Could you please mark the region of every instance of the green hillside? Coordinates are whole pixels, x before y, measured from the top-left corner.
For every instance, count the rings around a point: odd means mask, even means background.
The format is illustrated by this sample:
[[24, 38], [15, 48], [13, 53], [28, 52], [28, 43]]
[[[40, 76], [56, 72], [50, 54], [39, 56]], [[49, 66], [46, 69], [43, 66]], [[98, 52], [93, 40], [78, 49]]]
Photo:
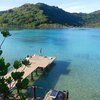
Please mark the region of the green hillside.
[[94, 12], [89, 14], [79, 13], [72, 13], [66, 12], [63, 10], [59, 8], [54, 6], [50, 6], [42, 3], [38, 3], [36, 4], [25, 4], [20, 7], [11, 9], [6, 11], [1, 11], [0, 14], [0, 27], [18, 27], [35, 28], [50, 28], [55, 27], [53, 28], [60, 27], [70, 27], [68, 26], [75, 27], [80, 27], [85, 26], [90, 27], [94, 26], [92, 27], [99, 27], [100, 25], [100, 14], [98, 10], [98, 12]]
[[88, 14], [84, 13], [75, 13], [74, 15], [78, 16], [78, 17], [82, 18], [83, 22], [82, 21], [83, 25], [83, 26], [88, 27], [100, 27], [100, 10], [96, 11], [93, 12]]
[[60, 26], [59, 27], [67, 25], [65, 26], [80, 26], [81, 24], [81, 19], [78, 17], [77, 17], [70, 13], [64, 11], [64, 10], [57, 8], [59, 7], [49, 6], [45, 4], [39, 3], [37, 4], [28, 4], [22, 5], [22, 6], [17, 8], [11, 9], [7, 11], [0, 12], [0, 26], [4, 27], [9, 26], [25, 27], [38, 27], [42, 26], [40, 27], [51, 26], [55, 27], [58, 26], [56, 27]]

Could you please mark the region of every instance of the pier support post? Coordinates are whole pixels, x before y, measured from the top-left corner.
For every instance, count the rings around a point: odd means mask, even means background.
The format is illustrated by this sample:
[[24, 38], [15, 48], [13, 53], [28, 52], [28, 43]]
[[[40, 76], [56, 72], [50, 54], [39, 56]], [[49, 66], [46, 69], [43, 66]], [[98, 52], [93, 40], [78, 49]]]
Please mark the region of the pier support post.
[[36, 75], [38, 75], [38, 67], [36, 70]]
[[41, 68], [42, 73], [45, 71], [43, 70], [45, 69]]
[[32, 97], [34, 97], [34, 100], [36, 99], [36, 86], [32, 86]]
[[31, 74], [31, 81], [34, 81], [33, 75], [33, 71]]
[[67, 89], [67, 100], [69, 99], [69, 91]]
[[43, 75], [46, 75], [46, 69], [44, 69], [46, 68], [42, 69], [43, 73]]
[[62, 92], [65, 94], [65, 99], [63, 100], [68, 100], [69, 98], [69, 92], [67, 89], [67, 92], [65, 91]]

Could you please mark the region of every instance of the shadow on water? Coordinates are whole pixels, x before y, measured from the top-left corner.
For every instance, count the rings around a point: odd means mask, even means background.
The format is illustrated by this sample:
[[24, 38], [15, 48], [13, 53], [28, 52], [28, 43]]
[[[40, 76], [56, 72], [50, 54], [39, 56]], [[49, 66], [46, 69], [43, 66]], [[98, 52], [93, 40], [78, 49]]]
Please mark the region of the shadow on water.
[[[27, 37], [29, 38], [24, 37], [20, 38], [22, 37], [14, 37], [11, 39], [15, 38], [13, 39], [26, 43], [48, 43], [46, 42], [52, 43], [52, 42], [56, 45], [64, 45], [65, 44], [67, 40], [65, 38], [59, 37], [45, 36], [36, 36], [32, 37]], [[61, 41], [62, 41], [62, 42], [61, 43]]]
[[70, 64], [70, 62], [62, 61], [56, 61], [56, 62], [49, 66], [46, 70], [46, 74], [41, 76], [39, 79], [40, 80], [37, 80], [34, 84], [38, 87], [43, 87], [43, 89], [41, 89], [37, 88], [37, 96], [43, 97], [46, 92], [51, 89], [54, 89], [61, 75], [68, 75], [70, 71], [68, 68]]
[[44, 36], [35, 36], [33, 37], [26, 38], [26, 37], [19, 38], [21, 37], [15, 38], [16, 39], [22, 42], [29, 43], [31, 42], [36, 43], [40, 43], [44, 41], [47, 41], [48, 39], [48, 37]]

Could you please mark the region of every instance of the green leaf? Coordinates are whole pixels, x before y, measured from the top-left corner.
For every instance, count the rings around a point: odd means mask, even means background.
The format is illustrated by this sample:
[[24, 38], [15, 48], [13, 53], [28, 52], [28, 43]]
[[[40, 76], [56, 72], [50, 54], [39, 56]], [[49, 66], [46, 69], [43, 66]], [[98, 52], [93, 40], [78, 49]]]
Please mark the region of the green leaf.
[[22, 61], [22, 65], [23, 64], [26, 66], [30, 65], [30, 61], [25, 59]]
[[25, 79], [22, 79], [24, 80], [19, 79], [16, 84], [17, 89], [21, 90], [22, 89], [26, 89], [28, 87], [29, 81], [26, 77]]
[[21, 67], [22, 65], [23, 64], [19, 61], [17, 59], [14, 63], [14, 65], [13, 65], [15, 69], [17, 69]]
[[3, 93], [5, 95], [9, 95], [9, 90], [8, 86], [5, 82], [5, 79], [3, 78], [1, 79], [0, 80], [0, 94]]
[[2, 30], [1, 33], [3, 36], [4, 37], [6, 37], [11, 36], [11, 35], [8, 30]]
[[22, 88], [25, 89], [28, 87], [29, 82], [30, 81], [26, 78], [22, 80]]
[[11, 74], [12, 78], [16, 81], [20, 79], [22, 79], [22, 77], [24, 74], [24, 72], [12, 72]]
[[21, 79], [19, 79], [16, 84], [17, 89], [21, 90], [22, 88]]
[[5, 64], [5, 62], [4, 58], [0, 58], [0, 76], [2, 76], [6, 75], [8, 71], [8, 67], [10, 66], [10, 63]]
[[20, 100], [26, 100], [28, 96], [27, 95], [26, 93], [21, 93], [19, 94], [20, 96]]
[[6, 81], [9, 85], [12, 81], [12, 78], [10, 77], [6, 79]]
[[2, 50], [0, 50], [0, 56], [2, 54]]

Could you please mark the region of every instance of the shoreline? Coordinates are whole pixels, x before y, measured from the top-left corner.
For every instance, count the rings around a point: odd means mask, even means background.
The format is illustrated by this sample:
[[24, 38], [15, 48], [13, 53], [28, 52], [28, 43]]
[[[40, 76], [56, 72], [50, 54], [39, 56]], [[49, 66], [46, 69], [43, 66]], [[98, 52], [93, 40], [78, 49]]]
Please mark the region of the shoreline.
[[0, 30], [4, 29], [11, 30], [20, 30], [27, 29], [32, 30], [30, 29], [35, 30], [44, 30], [55, 29], [53, 30], [58, 29], [75, 29], [73, 28], [78, 29], [84, 29], [82, 30], [87, 29], [92, 29], [92, 28], [96, 29], [100, 29], [100, 27], [60, 27], [52, 28], [54, 27], [50, 28], [34, 28], [22, 27], [24, 28], [18, 27], [20, 28], [16, 27], [0, 27]]

